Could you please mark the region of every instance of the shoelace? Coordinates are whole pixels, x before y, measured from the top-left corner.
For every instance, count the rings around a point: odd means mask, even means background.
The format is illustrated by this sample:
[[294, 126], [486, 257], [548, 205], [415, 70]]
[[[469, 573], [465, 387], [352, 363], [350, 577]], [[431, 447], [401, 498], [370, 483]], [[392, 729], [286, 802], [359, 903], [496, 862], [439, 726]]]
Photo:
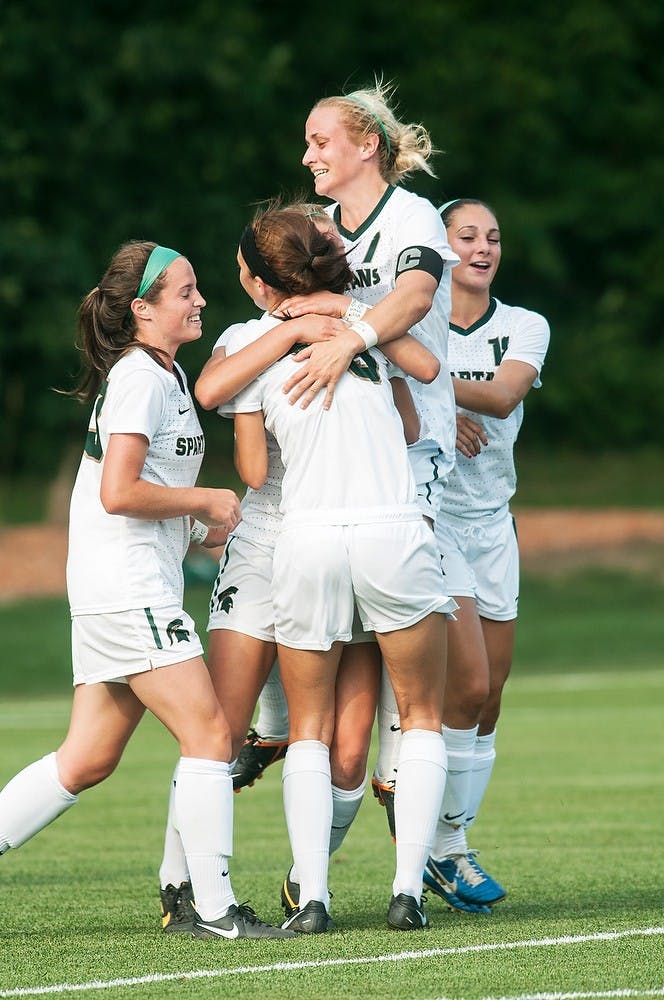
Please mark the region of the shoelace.
[[456, 867], [459, 874], [469, 885], [478, 886], [482, 884], [486, 879], [486, 877], [477, 866], [473, 865], [471, 861], [465, 856], [460, 856], [454, 859]]
[[256, 925], [264, 924], [265, 922], [260, 920], [253, 909], [248, 904], [248, 900], [243, 903], [238, 905], [238, 914], [248, 923]]
[[191, 900], [178, 894], [178, 895], [174, 909], [174, 917], [176, 921], [189, 921], [194, 915], [195, 911]]

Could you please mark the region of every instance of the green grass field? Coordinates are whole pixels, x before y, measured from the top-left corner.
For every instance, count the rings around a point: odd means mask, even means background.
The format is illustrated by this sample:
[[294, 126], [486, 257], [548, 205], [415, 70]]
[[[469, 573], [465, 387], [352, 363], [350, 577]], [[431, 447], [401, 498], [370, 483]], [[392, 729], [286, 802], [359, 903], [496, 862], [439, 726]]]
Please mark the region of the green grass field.
[[[518, 650], [500, 725], [496, 770], [471, 841], [484, 863], [508, 889], [508, 898], [488, 917], [466, 917], [448, 912], [432, 897], [428, 906], [432, 930], [406, 936], [387, 931], [384, 923], [395, 859], [383, 812], [368, 793], [355, 825], [329, 869], [336, 931], [324, 937], [286, 942], [207, 942], [162, 935], [159, 925], [157, 883], [168, 782], [177, 753], [173, 741], [152, 718], [143, 721], [116, 774], [105, 784], [84, 794], [76, 807], [24, 847], [1, 858], [0, 997], [96, 994], [111, 998], [246, 997], [534, 998], [603, 997], [664, 995], [664, 672], [662, 668], [662, 598], [639, 577], [588, 571], [553, 580], [524, 578]], [[0, 667], [0, 787], [23, 765], [55, 748], [66, 730], [70, 701], [69, 637], [65, 603], [57, 600], [0, 606], [4, 651]], [[279, 764], [254, 787], [235, 796], [236, 828], [232, 871], [235, 890], [266, 919], [279, 920], [278, 889], [290, 859], [282, 807]], [[206, 591], [193, 589], [188, 608], [202, 622]]]

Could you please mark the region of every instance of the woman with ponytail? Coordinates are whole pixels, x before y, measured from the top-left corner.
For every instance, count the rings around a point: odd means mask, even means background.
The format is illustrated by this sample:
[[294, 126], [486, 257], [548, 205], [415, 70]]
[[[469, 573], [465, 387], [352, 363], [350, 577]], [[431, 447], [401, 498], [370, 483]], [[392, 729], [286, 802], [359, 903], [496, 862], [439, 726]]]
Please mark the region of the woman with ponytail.
[[[444, 640], [445, 614], [456, 606], [444, 593], [434, 537], [419, 513], [404, 431], [389, 384], [388, 360], [365, 343], [337, 384], [334, 403], [326, 412], [320, 398], [305, 411], [290, 404], [282, 388], [297, 365], [292, 350], [256, 378], [229, 404], [235, 420], [237, 466], [246, 483], [260, 491], [269, 473], [269, 433], [276, 441], [284, 468], [280, 510], [283, 517], [275, 542], [271, 592], [274, 626], [290, 721], [289, 746], [284, 766], [284, 802], [294, 861], [281, 893], [288, 917], [282, 926], [303, 933], [323, 933], [330, 927], [327, 869], [339, 804], [353, 805], [353, 816], [361, 802], [379, 667], [375, 656], [362, 668], [346, 661], [347, 643], [367, 644], [373, 631], [395, 688], [405, 730], [400, 763], [404, 776], [396, 870], [387, 917], [389, 927], [410, 932], [428, 925], [421, 899], [422, 873], [443, 790], [445, 765], [440, 716], [444, 672], [439, 653]], [[266, 311], [262, 317], [230, 332], [225, 349], [235, 351], [281, 325], [284, 298], [323, 292], [340, 296], [352, 278], [337, 231], [289, 208], [261, 213], [243, 233], [238, 254], [241, 285], [255, 304]], [[362, 786], [345, 791], [333, 787], [335, 765], [357, 754]], [[420, 377], [434, 378], [439, 366], [428, 350], [410, 340], [412, 371]], [[346, 746], [342, 734], [363, 699], [362, 739]], [[356, 324], [354, 334], [362, 338], [362, 326]]]
[[58, 749], [20, 771], [0, 793], [0, 854], [19, 847], [75, 803], [80, 792], [110, 776], [147, 707], [178, 740], [180, 752], [175, 808], [196, 902], [180, 899], [180, 928], [200, 937], [284, 937], [289, 935], [260, 921], [249, 907], [238, 906], [228, 876], [233, 820], [229, 727], [210, 680], [193, 620], [183, 611], [183, 559], [191, 539], [218, 546], [239, 521], [239, 502], [233, 491], [195, 487], [205, 443], [184, 374], [174, 357], [181, 346], [202, 336], [201, 312], [205, 305], [191, 263], [180, 252], [140, 240], [123, 245], [114, 256], [100, 284], [87, 295], [79, 310], [78, 329], [86, 369], [76, 394], [94, 405], [71, 501], [67, 583], [72, 618], [73, 706], [68, 734]]

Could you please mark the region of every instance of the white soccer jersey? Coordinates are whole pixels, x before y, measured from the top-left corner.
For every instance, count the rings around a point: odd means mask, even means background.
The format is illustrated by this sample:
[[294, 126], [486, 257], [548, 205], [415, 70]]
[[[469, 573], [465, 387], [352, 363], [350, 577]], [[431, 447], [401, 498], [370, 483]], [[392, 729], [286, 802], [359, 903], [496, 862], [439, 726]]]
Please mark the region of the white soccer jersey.
[[[380, 352], [369, 351], [357, 356], [337, 384], [331, 409], [323, 410], [323, 394], [319, 394], [306, 410], [290, 404], [282, 387], [298, 365], [289, 355], [274, 364], [233, 400], [234, 412], [263, 411], [266, 429], [273, 434], [280, 448], [285, 469], [282, 487], [281, 512], [301, 521], [329, 524], [365, 523], [416, 516], [414, 482], [408, 459], [401, 419], [395, 407], [387, 375], [387, 362]], [[261, 333], [278, 321], [271, 317], [264, 317], [256, 323], [261, 325]]]
[[[524, 362], [536, 369], [538, 376], [544, 362], [550, 336], [548, 322], [540, 315], [524, 308], [507, 306], [492, 297], [487, 313], [466, 331], [451, 324], [448, 356], [452, 375], [460, 379], [491, 380], [500, 364], [508, 360]], [[506, 419], [474, 414], [469, 410], [458, 409], [483, 424], [489, 442], [476, 457], [467, 458], [458, 453], [456, 466], [449, 478], [442, 498], [441, 515], [449, 512], [458, 516], [477, 517], [496, 511], [510, 500], [517, 488], [513, 452], [523, 415], [523, 403], [520, 403]], [[533, 384], [537, 389], [541, 384], [538, 377]]]
[[[260, 489], [247, 488], [241, 503], [242, 520], [234, 530], [233, 535], [273, 549], [276, 542], [282, 519], [280, 508], [284, 470], [279, 447], [273, 435], [267, 432], [268, 469], [266, 481]], [[254, 341], [280, 322], [266, 312], [260, 319], [232, 325], [219, 338], [212, 349], [223, 346], [228, 357]], [[237, 410], [236, 397], [216, 410], [220, 415], [233, 418]]]
[[176, 363], [174, 374], [167, 371], [139, 348], [122, 357], [111, 369], [97, 396], [71, 500], [67, 570], [67, 586], [72, 615], [103, 613], [181, 603], [184, 589], [182, 563], [189, 544], [190, 526], [189, 516], [154, 521], [108, 514], [100, 501], [100, 487], [109, 438], [112, 433], [140, 434], [148, 439], [149, 445], [141, 479], [169, 487], [190, 487], [195, 484], [204, 453], [204, 438], [182, 369]]
[[421, 247], [433, 252], [444, 262], [443, 273], [430, 310], [423, 320], [413, 326], [409, 331], [441, 361], [441, 371], [432, 384], [425, 385], [409, 377], [407, 381], [421, 421], [420, 441], [434, 442], [443, 451], [437, 473], [442, 477], [453, 467], [455, 459], [455, 411], [454, 396], [447, 361], [448, 328], [451, 303], [451, 267], [460, 260], [448, 244], [445, 228], [438, 213], [431, 202], [399, 187], [390, 186], [370, 216], [357, 231], [351, 233], [341, 225], [339, 205], [328, 206], [327, 210], [336, 223], [344, 243], [350, 265], [357, 277], [351, 295], [369, 306], [375, 305], [394, 289], [398, 275], [406, 270], [420, 266], [427, 270]]

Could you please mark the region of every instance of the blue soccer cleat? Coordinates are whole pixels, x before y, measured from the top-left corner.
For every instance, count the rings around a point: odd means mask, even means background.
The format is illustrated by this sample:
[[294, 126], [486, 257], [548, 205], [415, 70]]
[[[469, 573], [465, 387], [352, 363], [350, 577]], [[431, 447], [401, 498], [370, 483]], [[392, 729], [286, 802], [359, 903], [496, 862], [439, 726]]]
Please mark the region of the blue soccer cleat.
[[440, 874], [433, 874], [433, 870], [428, 867], [432, 863], [430, 858], [423, 874], [423, 879], [425, 891], [429, 889], [440, 897], [450, 910], [465, 913], [490, 915], [492, 911], [489, 905], [469, 903], [463, 900], [452, 890], [452, 886]]
[[[490, 906], [505, 898], [506, 893], [503, 887], [495, 880], [475, 861], [473, 851], [465, 855], [458, 855], [440, 860], [428, 859], [425, 873], [442, 888], [455, 895], [465, 903], [480, 906]], [[429, 888], [435, 888], [428, 882]]]

